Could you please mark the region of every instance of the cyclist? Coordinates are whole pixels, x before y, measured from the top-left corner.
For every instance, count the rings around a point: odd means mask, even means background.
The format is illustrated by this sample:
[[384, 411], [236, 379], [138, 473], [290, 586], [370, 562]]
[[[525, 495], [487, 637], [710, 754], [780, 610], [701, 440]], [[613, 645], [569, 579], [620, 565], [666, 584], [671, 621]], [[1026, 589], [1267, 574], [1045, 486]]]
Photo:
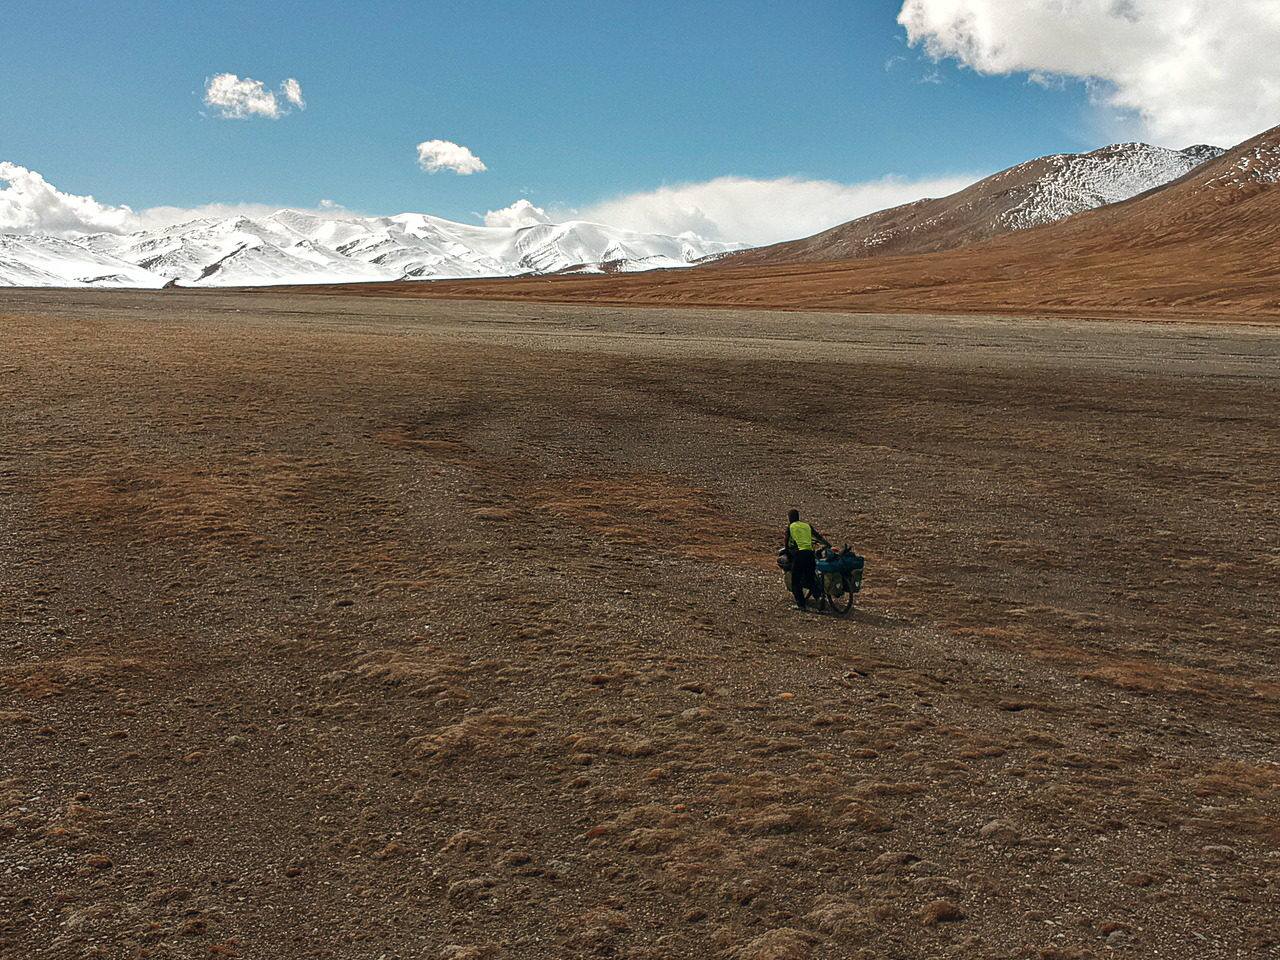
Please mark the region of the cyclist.
[[789, 512], [789, 521], [784, 540], [784, 546], [788, 555], [792, 561], [792, 587], [797, 609], [803, 611], [807, 609], [804, 590], [808, 588], [812, 590], [815, 582], [816, 558], [814, 546], [816, 541], [830, 548], [830, 544], [823, 535], [808, 523], [801, 520], [799, 511], [792, 508]]

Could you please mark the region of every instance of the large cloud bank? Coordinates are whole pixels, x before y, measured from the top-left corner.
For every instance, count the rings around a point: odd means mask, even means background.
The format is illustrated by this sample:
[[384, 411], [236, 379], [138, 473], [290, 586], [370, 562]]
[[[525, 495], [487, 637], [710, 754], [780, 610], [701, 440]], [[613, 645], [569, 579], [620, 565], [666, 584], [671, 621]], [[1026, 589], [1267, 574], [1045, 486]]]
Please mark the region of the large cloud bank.
[[306, 105], [299, 82], [292, 78], [286, 79], [277, 90], [268, 89], [261, 81], [240, 77], [232, 73], [222, 73], [210, 78], [206, 83], [204, 103], [214, 109], [221, 117], [229, 119], [244, 119], [255, 117], [278, 119], [287, 114], [289, 104], [303, 110]]
[[140, 219], [129, 206], [114, 206], [100, 203], [91, 196], [83, 196], [66, 193], [58, 189], [37, 172], [9, 162], [0, 162], [0, 233], [40, 234], [66, 237], [99, 232], [126, 233], [140, 228]]
[[619, 197], [595, 205], [579, 212], [584, 218], [638, 231], [677, 235], [691, 233], [707, 238], [759, 245], [803, 237], [878, 210], [927, 197], [946, 196], [975, 182], [980, 174], [922, 180], [887, 177], [875, 181], [850, 183], [795, 178], [761, 179], [722, 177], [705, 182], [676, 185]]
[[429, 173], [434, 173], [447, 170], [460, 175], [468, 175], [487, 170], [486, 165], [468, 148], [449, 141], [436, 139], [422, 142], [417, 145], [417, 159], [421, 168]]
[[[261, 217], [277, 211], [280, 206], [248, 203], [215, 203], [194, 207], [158, 206], [135, 211], [128, 206], [105, 204], [88, 195], [75, 195], [58, 189], [37, 172], [13, 163], [0, 161], [0, 233], [44, 235], [71, 238], [97, 233], [124, 234], [146, 229], [155, 229], [200, 218]], [[328, 201], [321, 201], [318, 208], [301, 211], [323, 218], [334, 218], [350, 215], [343, 207]]]
[[898, 17], [913, 44], [921, 44], [934, 58], [953, 58], [981, 73], [1078, 78], [1092, 84], [1103, 103], [1141, 118], [1147, 138], [1175, 148], [1202, 141], [1230, 146], [1280, 122], [1280, 3], [1275, 0], [906, 0]]

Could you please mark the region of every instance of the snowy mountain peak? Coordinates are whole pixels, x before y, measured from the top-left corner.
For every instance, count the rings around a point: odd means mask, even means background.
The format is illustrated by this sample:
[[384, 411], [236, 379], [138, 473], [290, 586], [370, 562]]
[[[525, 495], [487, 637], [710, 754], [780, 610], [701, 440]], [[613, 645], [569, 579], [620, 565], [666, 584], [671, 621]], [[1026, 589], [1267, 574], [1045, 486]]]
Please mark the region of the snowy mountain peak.
[[[1032, 161], [1004, 173], [1011, 176], [1032, 172], [1039, 173], [1026, 186], [1024, 194], [1004, 212], [1001, 222], [1010, 229], [1020, 229], [1051, 223], [1080, 212], [1128, 199], [1181, 177], [1202, 163], [1225, 153], [1222, 148], [1200, 145], [1177, 151], [1138, 142], [1111, 145], [1085, 154], [1060, 154]], [[1036, 166], [1047, 167], [1042, 174]]]
[[1195, 165], [1217, 158], [1226, 152], [1222, 148], [1206, 144], [1198, 144], [1182, 149], [1180, 153]]

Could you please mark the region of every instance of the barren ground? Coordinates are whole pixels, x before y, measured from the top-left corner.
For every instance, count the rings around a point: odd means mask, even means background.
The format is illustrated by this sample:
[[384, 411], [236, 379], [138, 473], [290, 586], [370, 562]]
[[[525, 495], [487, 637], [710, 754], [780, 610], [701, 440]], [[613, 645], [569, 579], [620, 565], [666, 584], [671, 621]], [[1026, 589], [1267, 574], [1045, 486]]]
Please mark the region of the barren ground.
[[[612, 956], [638, 958], [1261, 958], [1277, 951], [1280, 895], [1280, 616], [1280, 331], [1249, 327], [577, 307], [257, 294], [9, 292], [0, 309], [0, 957], [320, 957], [425, 960]], [[771, 558], [789, 505], [869, 557], [865, 592], [847, 620], [792, 612]]]

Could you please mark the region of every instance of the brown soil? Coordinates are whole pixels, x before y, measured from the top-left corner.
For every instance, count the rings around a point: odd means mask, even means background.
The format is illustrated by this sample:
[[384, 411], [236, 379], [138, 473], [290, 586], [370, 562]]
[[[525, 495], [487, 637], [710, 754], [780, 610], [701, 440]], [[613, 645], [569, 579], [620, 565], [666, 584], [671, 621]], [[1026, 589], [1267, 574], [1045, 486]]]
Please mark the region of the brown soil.
[[[2, 313], [0, 495], [0, 957], [452, 958], [1032, 958], [1263, 957], [1278, 948], [1280, 536], [1280, 335], [1254, 327], [579, 308], [213, 293], [115, 294], [7, 293]], [[793, 504], [869, 557], [865, 593], [848, 619], [792, 612], [771, 562], [782, 510]]]

